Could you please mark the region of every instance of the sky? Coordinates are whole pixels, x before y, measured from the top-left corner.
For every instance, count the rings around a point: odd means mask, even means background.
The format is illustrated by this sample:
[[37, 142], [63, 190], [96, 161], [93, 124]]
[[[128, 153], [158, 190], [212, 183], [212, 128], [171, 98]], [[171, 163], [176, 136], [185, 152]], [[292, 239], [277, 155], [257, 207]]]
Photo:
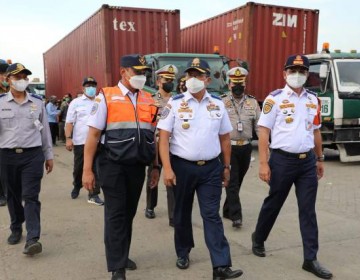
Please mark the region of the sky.
[[[14, 62], [20, 62], [33, 72], [32, 78], [37, 77], [43, 80], [44, 75], [43, 64], [43, 53], [49, 49], [99, 9], [104, 3], [112, 6], [137, 7], [163, 9], [180, 9], [181, 28], [185, 27], [241, 6], [245, 5], [248, 1], [230, 0], [198, 0], [194, 1], [188, 0], [107, 0], [64, 0], [60, 1], [38, 0], [20, 0], [14, 1], [0, 0], [0, 15], [2, 26], [0, 40], [0, 59], [10, 59]], [[320, 10], [318, 37], [318, 50], [321, 50], [322, 42], [330, 42], [330, 49], [340, 49], [344, 51], [355, 49], [360, 53], [360, 0], [291, 0], [280, 0], [272, 1], [260, 0], [255, 3], [270, 4]]]

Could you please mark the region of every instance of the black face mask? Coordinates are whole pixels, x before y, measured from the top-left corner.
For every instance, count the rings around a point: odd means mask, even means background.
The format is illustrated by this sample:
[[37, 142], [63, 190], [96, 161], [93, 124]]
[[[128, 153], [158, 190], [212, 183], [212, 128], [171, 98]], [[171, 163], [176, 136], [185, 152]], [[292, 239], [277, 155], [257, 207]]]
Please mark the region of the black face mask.
[[237, 84], [239, 85], [234, 85], [236, 86], [231, 87], [231, 91], [234, 95], [238, 97], [242, 95], [244, 92], [245, 86], [241, 85], [243, 84]]
[[165, 82], [167, 83], [162, 83], [162, 87], [165, 92], [170, 93], [174, 88], [174, 83], [172, 82]]

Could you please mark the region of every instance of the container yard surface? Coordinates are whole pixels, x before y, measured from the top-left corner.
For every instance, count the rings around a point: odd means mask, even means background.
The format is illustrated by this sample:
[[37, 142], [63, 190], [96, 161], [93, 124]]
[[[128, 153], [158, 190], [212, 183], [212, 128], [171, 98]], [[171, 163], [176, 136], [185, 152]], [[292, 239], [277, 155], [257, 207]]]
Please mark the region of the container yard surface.
[[[55, 156], [55, 166], [53, 172], [43, 178], [41, 197], [42, 205], [42, 235], [43, 253], [34, 257], [27, 257], [22, 254], [24, 238], [20, 244], [11, 246], [6, 241], [9, 234], [9, 219], [7, 207], [0, 207], [0, 280], [82, 280], [89, 279], [96, 280], [111, 279], [110, 274], [106, 270], [106, 266], [103, 239], [103, 207], [88, 204], [86, 191], [82, 190], [78, 199], [72, 200], [69, 195], [72, 188], [72, 168], [73, 154], [65, 150], [64, 146], [60, 145], [54, 148]], [[244, 180], [241, 192], [244, 220], [243, 228], [234, 231], [229, 220], [224, 220], [225, 233], [231, 246], [233, 267], [244, 269], [244, 275], [237, 279], [256, 280], [314, 280], [318, 278], [301, 269], [302, 261], [302, 245], [299, 231], [297, 206], [294, 191], [292, 190], [265, 245], [268, 256], [264, 258], [258, 258], [252, 254], [250, 236], [254, 229], [261, 205], [268, 191], [268, 187], [258, 178], [258, 153], [255, 145], [253, 154], [254, 160]], [[318, 259], [331, 270], [337, 280], [358, 280], [360, 273], [360, 194], [359, 163], [342, 164], [330, 150], [326, 150], [325, 177], [320, 181], [317, 202], [320, 248]], [[173, 240], [173, 230], [168, 224], [166, 201], [166, 191], [161, 181], [159, 192], [159, 200], [155, 219], [151, 220], [144, 217], [145, 199], [145, 187], [140, 201], [137, 214], [134, 220], [133, 235], [130, 256], [138, 265], [138, 270], [127, 272], [127, 280], [179, 280], [212, 279], [212, 273], [208, 250], [204, 242], [203, 228], [196, 198], [194, 202], [193, 219], [195, 246], [190, 255], [190, 269], [180, 270], [175, 266], [176, 258]], [[222, 203], [225, 196], [223, 191]]]

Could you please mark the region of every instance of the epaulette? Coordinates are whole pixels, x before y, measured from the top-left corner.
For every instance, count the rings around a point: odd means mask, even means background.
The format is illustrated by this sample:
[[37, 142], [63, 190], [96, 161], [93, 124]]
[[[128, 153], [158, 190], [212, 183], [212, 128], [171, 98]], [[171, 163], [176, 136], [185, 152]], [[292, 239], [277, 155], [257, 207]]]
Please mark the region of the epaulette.
[[228, 96], [228, 94], [226, 93], [222, 93], [224, 94], [220, 95], [220, 98], [224, 98]]
[[213, 94], [210, 94], [211, 96], [212, 97], [219, 100], [223, 100], [218, 96]]
[[275, 96], [281, 93], [282, 91], [282, 89], [279, 89], [275, 90], [268, 95], [270, 95]]
[[6, 96], [6, 93], [2, 93], [4, 94], [0, 94], [0, 98]]
[[172, 100], [176, 100], [184, 97], [184, 94], [176, 94], [178, 95], [172, 96]]
[[31, 93], [30, 96], [38, 99], [42, 101], [43, 100], [41, 96], [37, 95], [38, 94]]
[[312, 91], [308, 89], [305, 89], [307, 93], [314, 95], [316, 98], [318, 94], [317, 93]]
[[257, 98], [249, 94], [247, 94], [248, 97], [254, 99], [255, 99]]

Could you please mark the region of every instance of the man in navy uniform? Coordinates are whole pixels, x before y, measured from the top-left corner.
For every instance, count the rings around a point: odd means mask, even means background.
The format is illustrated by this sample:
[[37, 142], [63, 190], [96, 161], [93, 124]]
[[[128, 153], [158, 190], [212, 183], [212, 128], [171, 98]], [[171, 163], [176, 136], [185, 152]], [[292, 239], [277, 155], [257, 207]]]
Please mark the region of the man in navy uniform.
[[[176, 264], [179, 269], [187, 269], [189, 265], [189, 254], [194, 245], [191, 219], [194, 194], [197, 193], [201, 215], [203, 219], [206, 244], [209, 250], [213, 269], [213, 279], [219, 280], [236, 278], [242, 275], [242, 270], [230, 270], [232, 265], [229, 245], [225, 236], [222, 222], [219, 212], [222, 189], [222, 179], [226, 187], [230, 177], [230, 134], [232, 127], [224, 106], [220, 98], [210, 95], [205, 88], [210, 82], [210, 68], [207, 62], [198, 58], [196, 58], [189, 62], [185, 71], [187, 92], [177, 95], [171, 99], [162, 112], [158, 127], [160, 131], [159, 149], [164, 171], [164, 182], [167, 187], [173, 187], [175, 199], [174, 220], [176, 253], [178, 258]], [[219, 156], [222, 151], [224, 166], [220, 161]]]
[[[255, 255], [261, 257], [266, 257], [264, 244], [286, 199], [293, 184], [295, 185], [299, 211], [300, 230], [302, 235], [304, 259], [302, 268], [324, 279], [332, 279], [332, 273], [325, 268], [317, 261], [318, 243], [318, 228], [315, 208], [318, 185], [318, 181], [323, 175], [324, 171], [322, 149], [322, 141], [320, 132], [321, 120], [320, 110], [321, 106], [316, 94], [303, 87], [308, 76], [309, 64], [308, 58], [302, 55], [293, 55], [288, 58], [284, 66], [283, 76], [286, 83], [285, 87], [274, 91], [265, 99], [261, 116], [258, 123], [259, 127], [259, 178], [270, 185], [269, 196], [264, 201], [259, 216], [255, 231], [252, 235], [252, 250]], [[270, 134], [271, 138], [270, 148], [271, 153], [269, 158], [269, 144]]]
[[0, 96], [0, 163], [1, 181], [7, 190], [8, 199], [8, 208], [11, 220], [11, 234], [8, 239], [8, 244], [16, 244], [20, 242], [22, 235], [22, 222], [26, 223], [27, 234], [25, 247], [23, 253], [29, 255], [33, 255], [42, 252], [42, 246], [39, 241], [40, 235], [40, 210], [41, 204], [39, 200], [40, 187], [44, 169], [44, 162], [47, 173], [51, 172], [53, 167], [53, 155], [51, 141], [51, 136], [45, 108], [41, 98], [33, 94], [28, 93], [26, 89], [29, 83], [28, 75], [33, 74], [20, 63], [13, 63], [7, 69], [7, 76], [6, 81], [9, 83], [10, 91]]

